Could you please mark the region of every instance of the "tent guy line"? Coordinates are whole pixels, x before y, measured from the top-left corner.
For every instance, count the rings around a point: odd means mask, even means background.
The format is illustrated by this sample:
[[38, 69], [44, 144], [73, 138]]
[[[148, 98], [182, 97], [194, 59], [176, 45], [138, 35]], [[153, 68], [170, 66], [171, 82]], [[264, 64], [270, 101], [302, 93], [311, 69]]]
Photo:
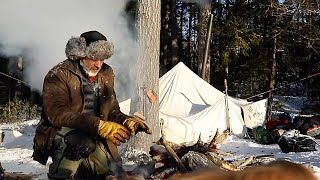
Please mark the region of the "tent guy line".
[[307, 79], [312, 78], [320, 74], [320, 72], [317, 73], [298, 80], [287, 84], [282, 86], [280, 86], [276, 88], [260, 93], [253, 96], [251, 96], [245, 99], [247, 99], [247, 100], [257, 96], [259, 96], [266, 93], [277, 90], [278, 89], [280, 89], [296, 83]]
[[4, 73], [0, 72], [0, 74], [1, 74], [12, 79], [17, 80], [15, 81], [21, 82], [30, 87], [32, 86], [26, 82], [13, 77]]

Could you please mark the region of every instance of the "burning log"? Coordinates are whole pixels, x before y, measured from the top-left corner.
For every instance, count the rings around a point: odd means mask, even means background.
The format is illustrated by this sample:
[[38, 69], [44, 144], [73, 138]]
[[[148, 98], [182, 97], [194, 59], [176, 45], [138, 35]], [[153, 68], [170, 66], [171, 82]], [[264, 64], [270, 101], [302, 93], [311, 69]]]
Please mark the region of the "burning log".
[[[221, 133], [217, 132], [212, 141], [208, 144], [202, 142], [200, 136], [196, 144], [189, 146], [180, 146], [171, 142], [166, 141], [166, 135], [163, 129], [163, 121], [160, 121], [161, 133], [162, 136], [158, 142], [154, 145], [150, 147], [150, 154], [155, 162], [159, 162], [163, 163], [163, 167], [157, 170], [157, 178], [164, 178], [171, 174], [184, 173], [204, 168], [215, 167], [231, 171], [238, 171], [237, 167], [227, 162], [220, 158], [217, 152], [219, 152], [213, 144], [217, 142], [218, 139], [220, 144], [225, 140], [228, 134]], [[174, 170], [178, 170], [175, 173]]]
[[200, 169], [212, 167], [217, 167], [217, 165], [212, 161], [208, 158], [207, 157], [205, 154], [198, 152], [193, 151], [189, 151], [189, 152], [185, 154], [182, 158], [182, 160], [189, 170], [190, 171], [198, 170]]
[[171, 178], [176, 175], [178, 171], [177, 167], [160, 167], [162, 168], [158, 168], [155, 173], [148, 178], [149, 179], [166, 179]]
[[219, 167], [226, 170], [233, 171], [237, 171], [238, 169], [238, 168], [231, 164], [225, 161], [216, 154], [214, 153], [206, 152], [208, 153], [205, 153], [207, 157]]
[[[225, 174], [235, 173], [255, 164], [259, 164], [258, 161], [267, 156], [256, 157], [252, 156], [243, 160], [238, 160], [231, 162], [225, 160], [219, 155], [224, 155], [229, 156], [233, 154], [223, 152], [218, 149], [216, 145], [223, 143], [228, 137], [228, 132], [222, 132], [222, 133], [218, 131], [209, 144], [202, 142], [200, 136], [199, 137], [198, 142], [191, 146], [183, 146], [175, 144], [166, 140], [166, 135], [163, 129], [163, 123], [160, 119], [160, 124], [162, 137], [154, 145], [150, 147], [150, 153], [153, 161], [163, 166], [156, 168], [154, 172], [148, 179], [161, 179], [185, 177], [184, 174], [202, 169], [215, 169], [217, 172], [224, 172], [220, 174]], [[218, 173], [217, 177], [221, 175]]]
[[213, 152], [206, 152], [202, 150], [207, 146], [198, 143], [192, 146], [186, 147], [181, 145], [179, 149], [176, 144], [173, 149], [170, 144], [172, 144], [161, 140], [158, 141], [162, 143], [161, 145], [153, 145], [150, 149], [150, 154], [153, 160], [159, 163], [161, 163], [164, 165], [160, 168], [156, 169], [156, 172], [154, 176], [151, 176], [151, 179], [155, 178], [156, 179], [164, 179], [174, 177], [178, 177], [182, 174], [189, 172], [195, 171], [201, 169], [213, 168], [213, 167], [230, 171], [236, 171], [239, 169], [230, 163], [225, 161]]
[[161, 133], [162, 137], [160, 138], [159, 143], [165, 147], [167, 151], [175, 160], [180, 170], [180, 171], [185, 172], [187, 172], [187, 170], [185, 166], [184, 165], [181, 160], [175, 152], [173, 148], [170, 145], [165, 139], [165, 133], [163, 127], [163, 121], [161, 121], [160, 124], [161, 129]]
[[244, 161], [238, 166], [239, 169], [243, 168], [249, 164], [253, 162], [254, 158], [255, 157], [251, 156]]

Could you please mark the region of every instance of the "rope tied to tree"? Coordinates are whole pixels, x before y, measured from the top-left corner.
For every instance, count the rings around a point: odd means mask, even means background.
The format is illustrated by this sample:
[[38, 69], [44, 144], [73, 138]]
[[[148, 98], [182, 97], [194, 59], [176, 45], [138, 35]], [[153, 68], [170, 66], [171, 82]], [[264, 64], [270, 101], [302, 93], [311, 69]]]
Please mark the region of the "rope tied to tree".
[[271, 89], [267, 91], [257, 94], [253, 96], [251, 96], [245, 99], [247, 99], [247, 100], [252, 98], [255, 97], [259, 96], [263, 94], [270, 93], [268, 92], [274, 91], [278, 89], [280, 89], [288, 86], [299, 82], [307, 79], [312, 78], [320, 74], [320, 72], [313, 74], [306, 77], [293, 82], [287, 84], [282, 86], [276, 87], [278, 88]]

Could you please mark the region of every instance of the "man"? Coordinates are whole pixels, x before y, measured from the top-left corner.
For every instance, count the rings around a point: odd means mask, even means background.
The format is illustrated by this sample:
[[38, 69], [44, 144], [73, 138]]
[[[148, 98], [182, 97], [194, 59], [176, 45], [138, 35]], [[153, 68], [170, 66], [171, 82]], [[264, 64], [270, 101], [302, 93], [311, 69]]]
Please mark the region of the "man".
[[69, 40], [66, 46], [65, 52], [68, 59], [60, 63], [51, 69], [44, 79], [43, 92], [42, 120], [38, 126], [34, 140], [34, 159], [45, 165], [49, 154], [52, 158], [52, 164], [50, 165], [48, 175], [49, 179], [72, 179], [76, 173], [79, 166], [102, 178], [107, 175], [112, 174], [120, 177], [122, 172], [121, 159], [118, 153], [116, 146], [128, 140], [131, 134], [141, 131], [151, 134], [150, 130], [145, 123], [133, 117], [123, 114], [120, 110], [114, 89], [114, 74], [112, 68], [103, 62], [113, 55], [113, 46], [104, 35], [96, 31], [90, 31], [82, 34], [78, 37], [74, 37]]

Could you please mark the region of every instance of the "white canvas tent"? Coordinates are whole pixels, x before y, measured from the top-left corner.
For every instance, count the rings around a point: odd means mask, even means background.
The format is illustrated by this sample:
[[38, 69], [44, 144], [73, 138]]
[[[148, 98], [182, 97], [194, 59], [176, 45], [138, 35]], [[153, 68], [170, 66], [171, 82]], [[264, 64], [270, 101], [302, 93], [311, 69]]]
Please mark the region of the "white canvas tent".
[[[246, 126], [251, 128], [262, 124], [265, 118], [266, 100], [262, 100], [255, 103], [250, 103], [246, 101], [227, 96], [200, 78], [181, 62], [160, 78], [159, 87], [160, 119], [162, 119], [167, 140], [179, 144], [190, 145], [196, 143], [200, 135], [202, 141], [208, 142], [211, 140], [218, 129], [223, 130], [230, 129], [231, 133], [238, 135], [243, 136], [246, 131]], [[243, 116], [244, 116], [246, 120], [245, 122]]]
[[[163, 122], [163, 126], [166, 136], [166, 140], [182, 145], [191, 145], [197, 142], [200, 136], [202, 141], [207, 142], [211, 140], [218, 129], [223, 130], [229, 129], [234, 134], [241, 136], [243, 136], [246, 131], [246, 126], [251, 128], [262, 124], [265, 118], [266, 108], [266, 100], [262, 100], [254, 103], [243, 100], [233, 98], [224, 94], [203, 80], [186, 66], [181, 62], [160, 78], [159, 85], [159, 102], [160, 108], [159, 119]], [[129, 100], [125, 102], [121, 103], [122, 109], [128, 109]]]

